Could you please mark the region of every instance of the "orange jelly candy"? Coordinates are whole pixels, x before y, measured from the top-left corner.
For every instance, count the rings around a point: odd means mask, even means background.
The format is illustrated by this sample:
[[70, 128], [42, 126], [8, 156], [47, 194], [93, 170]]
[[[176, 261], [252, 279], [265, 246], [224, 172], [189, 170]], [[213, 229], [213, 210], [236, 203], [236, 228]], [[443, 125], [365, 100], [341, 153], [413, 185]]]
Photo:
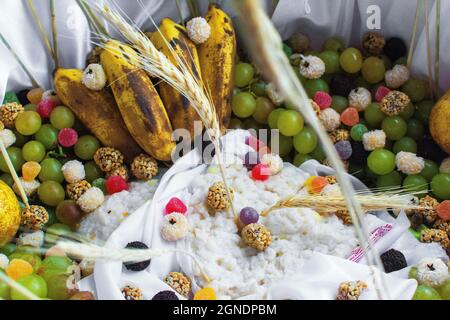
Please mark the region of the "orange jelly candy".
[[342, 112], [341, 117], [341, 122], [344, 124], [348, 126], [353, 126], [359, 123], [359, 114], [357, 109], [353, 107], [349, 107]]
[[33, 273], [33, 266], [28, 262], [24, 260], [20, 259], [13, 259], [6, 268], [5, 271], [6, 273], [11, 279], [16, 280], [25, 276], [29, 275]]
[[320, 193], [327, 184], [328, 186], [328, 181], [325, 177], [319, 176], [313, 179], [311, 183], [311, 189], [312, 193]]
[[37, 105], [42, 99], [42, 98], [44, 91], [42, 88], [33, 88], [35, 89], [31, 89], [27, 94], [27, 99], [31, 102], [29, 103], [35, 104]]
[[437, 213], [440, 218], [445, 221], [449, 221], [450, 219], [450, 200], [445, 200], [439, 204], [436, 208]]
[[197, 291], [194, 296], [194, 300], [217, 300], [216, 294], [213, 288], [207, 288], [209, 287], [205, 288], [204, 288]]
[[39, 174], [41, 170], [41, 167], [39, 163], [32, 161], [30, 161], [23, 164], [22, 169], [22, 176], [24, 180], [29, 182], [34, 181], [34, 180]]

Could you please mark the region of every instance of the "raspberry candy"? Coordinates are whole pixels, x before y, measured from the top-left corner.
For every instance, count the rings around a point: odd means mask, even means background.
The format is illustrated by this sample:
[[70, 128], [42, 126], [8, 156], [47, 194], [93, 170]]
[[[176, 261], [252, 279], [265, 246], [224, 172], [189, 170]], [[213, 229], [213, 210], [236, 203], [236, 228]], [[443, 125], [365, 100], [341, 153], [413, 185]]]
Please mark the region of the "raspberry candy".
[[106, 181], [106, 188], [107, 192], [111, 195], [129, 189], [127, 184], [125, 180], [122, 177], [118, 176], [110, 176]]
[[45, 99], [41, 101], [40, 101], [37, 106], [37, 111], [41, 117], [41, 118], [45, 119], [50, 118], [50, 116], [53, 110], [57, 106], [55, 101], [50, 99]]
[[58, 141], [61, 146], [66, 147], [71, 147], [75, 145], [77, 143], [78, 139], [78, 134], [74, 129], [70, 128], [64, 128], [59, 131], [58, 136]]
[[314, 100], [320, 108], [322, 110], [323, 110], [331, 106], [332, 102], [332, 97], [326, 92], [318, 91], [314, 96]]
[[269, 178], [270, 174], [270, 170], [268, 166], [264, 164], [261, 163], [257, 165], [252, 169], [252, 176], [254, 180], [261, 181], [265, 181]]
[[384, 86], [379, 86], [375, 94], [375, 98], [377, 102], [381, 102], [386, 95], [391, 91], [390, 89]]
[[182, 214], [186, 214], [187, 210], [187, 208], [185, 204], [179, 198], [175, 197], [174, 197], [169, 200], [165, 207], [165, 215], [170, 214], [174, 212], [177, 212]]

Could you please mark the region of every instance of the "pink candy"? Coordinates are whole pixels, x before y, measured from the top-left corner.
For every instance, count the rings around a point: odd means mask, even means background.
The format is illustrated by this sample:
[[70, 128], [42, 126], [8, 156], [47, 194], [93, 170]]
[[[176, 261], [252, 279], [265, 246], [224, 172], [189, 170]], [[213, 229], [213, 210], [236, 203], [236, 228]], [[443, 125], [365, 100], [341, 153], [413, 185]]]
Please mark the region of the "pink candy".
[[41, 100], [37, 106], [37, 111], [41, 117], [42, 119], [50, 118], [50, 116], [53, 110], [57, 106], [55, 101], [50, 99], [43, 99], [45, 100]]
[[58, 136], [58, 141], [61, 146], [66, 147], [71, 147], [75, 145], [77, 143], [78, 139], [78, 134], [74, 129], [70, 128], [64, 128], [59, 131]]
[[377, 102], [381, 102], [384, 97], [391, 91], [390, 89], [384, 86], [379, 86], [375, 94], [375, 98]]
[[165, 215], [170, 214], [175, 212], [183, 214], [186, 214], [187, 210], [187, 209], [186, 205], [182, 202], [182, 200], [176, 197], [172, 197], [174, 198], [171, 198], [167, 204], [166, 204], [164, 213]]
[[331, 106], [332, 102], [332, 97], [326, 92], [318, 91], [314, 96], [314, 100], [320, 108], [322, 110], [323, 110]]

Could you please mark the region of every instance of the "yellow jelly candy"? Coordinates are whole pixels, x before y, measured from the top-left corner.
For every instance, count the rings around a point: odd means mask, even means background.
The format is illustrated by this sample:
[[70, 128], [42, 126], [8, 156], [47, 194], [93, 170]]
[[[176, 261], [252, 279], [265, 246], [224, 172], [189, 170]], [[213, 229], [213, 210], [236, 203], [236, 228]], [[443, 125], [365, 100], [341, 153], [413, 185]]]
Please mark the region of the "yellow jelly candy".
[[204, 288], [197, 291], [194, 296], [194, 300], [217, 300], [216, 294], [213, 288], [206, 287], [208, 288]]
[[39, 174], [41, 170], [41, 167], [39, 163], [32, 161], [30, 161], [23, 164], [22, 169], [22, 175], [24, 180], [30, 182], [35, 180], [35, 179]]
[[304, 184], [304, 187], [309, 191], [307, 192], [311, 192], [312, 186], [312, 184], [313, 180], [317, 177], [315, 176], [311, 176], [305, 180], [303, 186]]
[[30, 102], [31, 103], [36, 105], [41, 101], [44, 91], [42, 88], [34, 88], [27, 93], [27, 98]]
[[20, 259], [13, 259], [9, 264], [5, 271], [8, 276], [14, 280], [18, 280], [18, 279], [31, 274], [33, 273], [33, 266], [28, 262], [24, 260]]

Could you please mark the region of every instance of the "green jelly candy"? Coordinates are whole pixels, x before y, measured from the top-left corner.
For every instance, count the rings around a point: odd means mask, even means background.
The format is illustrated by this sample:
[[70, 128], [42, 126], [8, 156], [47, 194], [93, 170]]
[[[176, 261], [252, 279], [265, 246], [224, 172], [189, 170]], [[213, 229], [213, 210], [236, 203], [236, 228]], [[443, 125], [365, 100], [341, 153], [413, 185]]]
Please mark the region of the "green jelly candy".
[[3, 104], [11, 103], [16, 102], [16, 103], [20, 103], [20, 102], [17, 96], [14, 92], [6, 92], [3, 100]]

